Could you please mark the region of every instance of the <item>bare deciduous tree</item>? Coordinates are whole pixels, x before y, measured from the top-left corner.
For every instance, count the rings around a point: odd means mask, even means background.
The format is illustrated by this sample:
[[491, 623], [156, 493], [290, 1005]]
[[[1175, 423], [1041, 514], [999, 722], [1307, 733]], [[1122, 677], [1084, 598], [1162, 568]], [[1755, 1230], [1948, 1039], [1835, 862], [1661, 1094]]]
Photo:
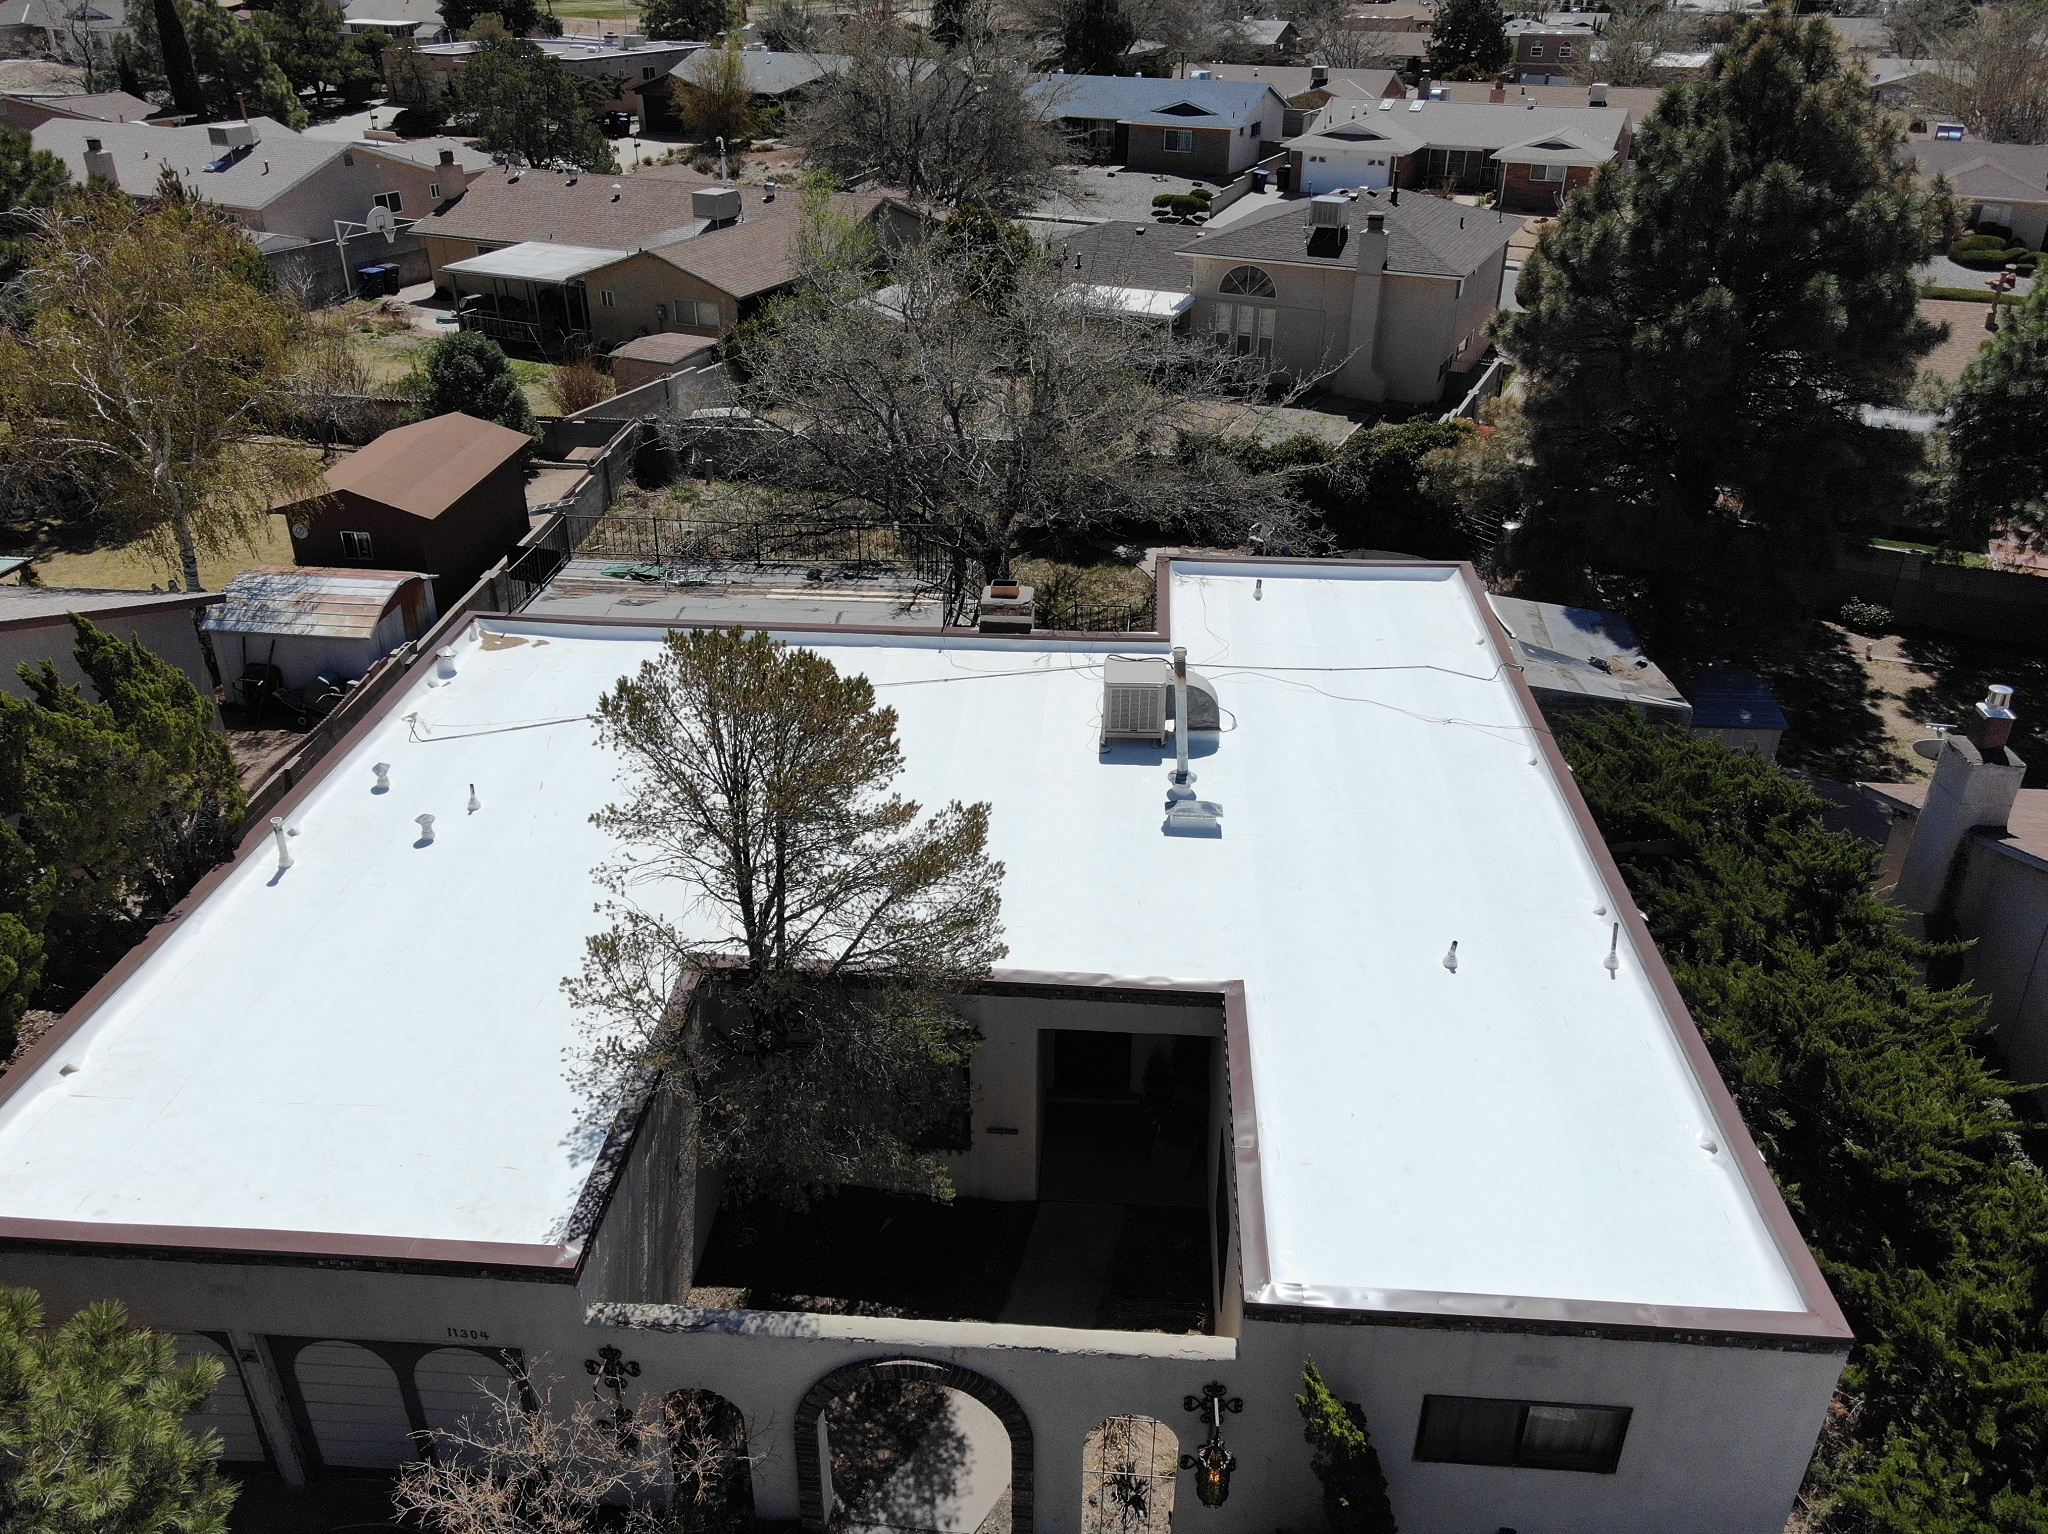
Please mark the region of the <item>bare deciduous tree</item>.
[[1066, 145], [1041, 104], [1031, 98], [1032, 67], [1024, 53], [990, 29], [983, 14], [969, 13], [959, 43], [949, 51], [922, 32], [884, 14], [856, 17], [838, 30], [829, 45], [849, 59], [844, 68], [822, 78], [792, 124], [792, 137], [805, 148], [809, 163], [824, 168], [844, 185], [871, 184], [898, 189], [914, 198], [946, 204], [983, 206], [1014, 213], [1042, 201], [1055, 186], [1053, 170], [1066, 156]]
[[737, 398], [755, 416], [749, 467], [816, 509], [861, 515], [910, 531], [991, 579], [1002, 578], [1019, 551], [1169, 541], [1283, 546], [1298, 527], [1300, 509], [1281, 475], [1254, 475], [1215, 444], [1266, 385], [1265, 364], [1120, 304], [1111, 274], [1092, 273], [1088, 287], [1066, 280], [1057, 257], [1013, 241], [975, 237], [955, 219], [936, 239], [899, 257], [892, 285], [880, 292], [869, 255], [825, 234], [801, 242], [805, 281], [745, 346]]
[[438, 1534], [584, 1534], [598, 1526], [622, 1534], [722, 1534], [745, 1521], [745, 1488], [752, 1471], [744, 1427], [724, 1404], [700, 1391], [645, 1398], [631, 1407], [586, 1397], [565, 1406], [555, 1399], [556, 1380], [540, 1380], [524, 1370], [499, 1386], [480, 1386], [476, 1409], [451, 1429], [436, 1433], [428, 1459], [403, 1466], [393, 1497], [397, 1513]]
[[1995, 142], [2030, 144], [2048, 141], [2048, 18], [2036, 7], [2015, 5], [1998, 10], [1980, 9], [1940, 46], [1938, 66], [1923, 92], [1928, 108], [1962, 122], [1975, 137]]
[[[930, 815], [890, 790], [903, 766], [892, 709], [876, 707], [873, 686], [815, 654], [734, 630], [671, 634], [659, 655], [604, 696], [597, 713], [601, 739], [621, 755], [627, 796], [593, 818], [620, 846], [598, 875], [613, 893], [610, 928], [589, 940], [583, 972], [564, 986], [592, 1023], [595, 1081], [615, 1080], [625, 1067], [653, 1067], [681, 1103], [691, 1150], [739, 1190], [796, 1203], [848, 1182], [947, 1197], [945, 1164], [925, 1145], [956, 1122], [976, 1033], [946, 1003], [979, 982], [1000, 956], [1000, 865], [986, 856], [989, 806], [951, 804]], [[717, 980], [689, 1005], [677, 1004], [689, 978], [709, 974]]]

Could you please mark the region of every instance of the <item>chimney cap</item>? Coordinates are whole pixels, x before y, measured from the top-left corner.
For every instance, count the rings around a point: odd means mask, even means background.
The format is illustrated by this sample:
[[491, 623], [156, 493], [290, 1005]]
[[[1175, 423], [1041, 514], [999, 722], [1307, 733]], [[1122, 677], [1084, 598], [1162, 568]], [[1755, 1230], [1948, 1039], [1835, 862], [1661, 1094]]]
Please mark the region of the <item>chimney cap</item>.
[[1384, 232], [1386, 215], [1381, 211], [1375, 210], [1367, 212], [1366, 219], [1366, 232], [1371, 233]]
[[1978, 710], [1988, 717], [2016, 718], [2011, 707], [2014, 697], [2014, 689], [2009, 685], [1993, 683], [1989, 686], [1985, 697], [1977, 706]]

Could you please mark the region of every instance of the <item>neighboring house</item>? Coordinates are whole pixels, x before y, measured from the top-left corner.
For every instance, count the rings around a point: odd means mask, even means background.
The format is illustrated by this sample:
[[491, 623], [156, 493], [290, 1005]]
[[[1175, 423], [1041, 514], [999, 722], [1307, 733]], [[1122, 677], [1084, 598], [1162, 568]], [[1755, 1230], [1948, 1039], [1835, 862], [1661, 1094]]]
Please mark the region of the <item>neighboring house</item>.
[[1283, 96], [1286, 104], [1282, 126], [1282, 138], [1291, 138], [1312, 130], [1324, 111], [1336, 102], [1337, 108], [1404, 94], [1405, 89], [1392, 69], [1335, 69], [1320, 65], [1295, 66], [1250, 64], [1210, 63], [1190, 66], [1189, 77], [1221, 79], [1269, 85]]
[[1883, 16], [1843, 16], [1831, 15], [1827, 19], [1841, 49], [1848, 53], [1871, 55], [1883, 53], [1890, 48], [1890, 24]]
[[1498, 104], [1502, 102], [1525, 107], [1532, 102], [1540, 108], [1553, 107], [1605, 106], [1626, 109], [1637, 124], [1644, 120], [1662, 97], [1662, 88], [1649, 86], [1621, 87], [1599, 82], [1586, 85], [1543, 85], [1513, 82], [1503, 87], [1491, 82], [1430, 81], [1432, 98], [1451, 104]]
[[2001, 144], [1968, 137], [1957, 140], [1913, 140], [1902, 143], [1896, 152], [1900, 159], [1911, 163], [1921, 184], [1929, 187], [1944, 177], [1972, 227], [1997, 226], [2010, 230], [2014, 241], [2039, 250], [2048, 239], [2048, 145]]
[[[908, 802], [986, 804], [1007, 955], [956, 1004], [977, 1033], [947, 1204], [852, 1190], [756, 1220], [695, 1167], [689, 1114], [643, 1072], [591, 1070], [591, 1016], [563, 986], [610, 923], [602, 871], [619, 846], [594, 820], [628, 767], [592, 717], [606, 693], [663, 654], [663, 623], [469, 614], [406, 671], [272, 811], [295, 838], [260, 828], [0, 1079], [0, 1283], [35, 1288], [52, 1316], [106, 1299], [221, 1368], [204, 1420], [248, 1473], [312, 1490], [421, 1460], [424, 1442], [526, 1366], [561, 1414], [575, 1401], [684, 1402], [732, 1428], [743, 1489], [721, 1515], [817, 1530], [835, 1526], [833, 1455], [890, 1437], [899, 1382], [947, 1392], [939, 1454], [945, 1528], [1069, 1534], [1121, 1527], [1254, 1534], [1327, 1522], [1295, 1399], [1307, 1360], [1369, 1421], [1391, 1503], [1411, 1534], [1779, 1534], [1854, 1341], [1562, 760], [1469, 566], [1162, 557], [1156, 634], [960, 638], [871, 609], [862, 630], [777, 628], [889, 700]], [[1201, 656], [1226, 729], [1192, 732], [1200, 794], [1221, 806], [1220, 837], [1167, 833], [1158, 730], [1174, 644]], [[679, 881], [653, 879], [630, 892], [700, 949], [731, 942], [717, 911]], [[705, 997], [684, 975], [672, 995], [678, 1021]]]
[[527, 434], [456, 412], [390, 430], [327, 468], [324, 493], [278, 508], [290, 527], [295, 563], [311, 567], [369, 566], [422, 572], [433, 580], [438, 608], [448, 608], [531, 530], [525, 494], [525, 464], [534, 444]]
[[0, 123], [19, 132], [28, 132], [52, 119], [121, 123], [162, 120], [168, 115], [171, 121], [183, 120], [145, 100], [120, 91], [89, 94], [0, 93]]
[[[706, 183], [702, 179], [643, 174], [621, 179], [528, 172], [485, 177], [458, 206], [413, 230], [426, 239], [435, 282], [457, 296], [465, 326], [552, 355], [582, 339], [607, 349], [639, 336], [671, 331], [717, 336], [753, 312], [766, 296], [796, 280], [790, 249], [802, 223], [796, 196]], [[838, 194], [839, 209], [876, 227], [886, 247], [915, 237], [924, 219], [904, 202], [878, 194]]]
[[[782, 104], [798, 99], [820, 80], [843, 71], [849, 62], [846, 56], [775, 51], [764, 49], [742, 49], [741, 53], [746, 87], [761, 104]], [[670, 71], [670, 78], [680, 86], [700, 86], [718, 60], [720, 49], [702, 49], [679, 62]]]
[[52, 661], [62, 681], [75, 685], [86, 681], [74, 658], [75, 631], [69, 619], [74, 612], [116, 637], [136, 642], [183, 672], [211, 706], [216, 686], [198, 638], [197, 623], [202, 611], [221, 600], [219, 593], [170, 593], [60, 588], [0, 584], [0, 687], [17, 698], [30, 696], [17, 669]]
[[1574, 12], [1508, 21], [1505, 30], [1514, 53], [1509, 69], [1513, 79], [1534, 84], [1569, 84], [1593, 57], [1595, 41], [1604, 22], [1604, 14], [1596, 12]]
[[1352, 109], [1356, 115], [1339, 121], [1328, 113], [1318, 131], [1288, 143], [1293, 188], [1314, 194], [1342, 189], [1413, 187], [1469, 193], [1498, 192], [1502, 206], [1516, 211], [1555, 212], [1565, 192], [1588, 181], [1602, 164], [1626, 161], [1631, 143], [1631, 113], [1618, 107], [1543, 107], [1496, 102], [1472, 105], [1421, 99]]
[[1357, 29], [1412, 33], [1428, 33], [1432, 28], [1436, 9], [1433, 4], [1419, 3], [1415, 0], [1400, 0], [1400, 3], [1369, 3], [1363, 7], [1353, 9], [1346, 18], [1346, 24]]
[[[533, 42], [572, 74], [610, 88], [610, 96], [596, 104], [597, 110], [635, 113], [647, 118], [651, 107], [656, 115], [665, 110], [670, 93], [669, 75], [676, 65], [704, 46], [700, 42], [650, 41], [635, 35], [596, 44], [561, 38], [532, 38]], [[430, 77], [441, 87], [467, 64], [479, 45], [465, 40], [422, 47], [417, 55]]]
[[1232, 25], [1234, 50], [1242, 59], [1285, 64], [1297, 58], [1302, 51], [1302, 40], [1298, 29], [1292, 21], [1280, 18], [1253, 17], [1239, 20]]
[[1941, 81], [1945, 70], [1953, 68], [1936, 59], [1880, 56], [1867, 59], [1861, 65], [1862, 75], [1879, 105], [1895, 111], [1909, 111], [1921, 105], [1931, 87]]
[[1935, 756], [1932, 781], [1859, 785], [1892, 819], [1880, 873], [1880, 890], [1925, 920], [1929, 937], [1963, 940], [1962, 977], [1987, 1001], [1988, 1021], [2011, 1079], [2034, 1086], [2048, 1081], [2048, 885], [2048, 790], [2022, 788], [2027, 766], [2009, 747], [2015, 709], [2010, 688], [1995, 687], [1963, 716], [1960, 732], [1920, 743]]
[[1490, 594], [1487, 601], [1518, 650], [1523, 677], [1548, 719], [1626, 707], [1652, 723], [1683, 729], [1693, 722], [1693, 707], [1644, 652], [1631, 626], [1619, 614]]
[[1368, 192], [1357, 197], [1323, 196], [1291, 204], [1203, 235], [1183, 252], [1194, 265], [1195, 329], [1244, 354], [1269, 359], [1274, 370], [1298, 379], [1321, 379], [1334, 393], [1350, 398], [1432, 404], [1486, 353], [1485, 327], [1498, 306], [1508, 241], [1522, 220], [1418, 193], [1398, 199]]
[[243, 685], [244, 680], [291, 689], [319, 689], [323, 681], [359, 681], [378, 660], [430, 629], [436, 611], [431, 579], [420, 573], [380, 569], [256, 566], [235, 575], [203, 621], [231, 694], [252, 702], [266, 693]]
[[1028, 91], [1041, 111], [1059, 120], [1080, 148], [1093, 159], [1135, 170], [1228, 180], [1243, 172], [1281, 141], [1287, 107], [1282, 95], [1267, 83], [1234, 80], [1055, 75], [1035, 80]]
[[114, 38], [126, 27], [126, 0], [0, 0], [0, 56], [41, 56], [75, 64], [97, 62], [103, 65], [112, 59]]
[[375, 207], [412, 219], [461, 192], [469, 174], [456, 165], [422, 165], [393, 151], [396, 146], [311, 139], [265, 117], [250, 120], [195, 127], [172, 127], [53, 119], [32, 130], [33, 146], [55, 154], [80, 183], [94, 176], [136, 196], [154, 196], [163, 167], [175, 170], [188, 192], [229, 212], [253, 232], [317, 241], [334, 240], [336, 220], [363, 222]]
[[1106, 220], [1057, 237], [1047, 246], [1066, 282], [1084, 291], [1092, 303], [1127, 314], [1148, 315], [1183, 329], [1194, 308], [1194, 264], [1186, 255], [1203, 234], [1196, 226]]
[[409, 40], [424, 46], [454, 41], [454, 34], [442, 17], [437, 0], [348, 0], [342, 11], [344, 30], [352, 34], [381, 33], [396, 41]]

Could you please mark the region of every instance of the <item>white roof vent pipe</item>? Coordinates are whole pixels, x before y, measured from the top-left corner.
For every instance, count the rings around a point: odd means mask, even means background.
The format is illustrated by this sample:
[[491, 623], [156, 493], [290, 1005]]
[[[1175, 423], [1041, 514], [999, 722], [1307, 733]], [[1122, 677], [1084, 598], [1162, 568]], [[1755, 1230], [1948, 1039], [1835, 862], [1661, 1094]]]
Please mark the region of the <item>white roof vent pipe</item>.
[[1172, 651], [1172, 665], [1175, 729], [1176, 766], [1171, 776], [1168, 797], [1170, 801], [1192, 799], [1194, 778], [1189, 765], [1189, 698], [1185, 648], [1177, 645]]

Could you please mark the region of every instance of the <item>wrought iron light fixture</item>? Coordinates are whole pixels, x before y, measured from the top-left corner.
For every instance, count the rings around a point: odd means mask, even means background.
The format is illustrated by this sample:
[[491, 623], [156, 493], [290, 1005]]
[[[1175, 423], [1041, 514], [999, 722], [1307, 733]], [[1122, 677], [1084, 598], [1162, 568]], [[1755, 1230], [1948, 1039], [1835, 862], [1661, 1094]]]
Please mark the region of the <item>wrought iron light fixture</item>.
[[1227, 1500], [1236, 1459], [1223, 1442], [1222, 1421], [1225, 1413], [1237, 1414], [1243, 1411], [1243, 1400], [1228, 1394], [1226, 1385], [1211, 1381], [1200, 1394], [1184, 1397], [1184, 1410], [1200, 1414], [1208, 1430], [1206, 1439], [1196, 1452], [1180, 1456], [1180, 1467], [1196, 1471], [1196, 1492], [1199, 1502], [1206, 1507], [1221, 1507]]

